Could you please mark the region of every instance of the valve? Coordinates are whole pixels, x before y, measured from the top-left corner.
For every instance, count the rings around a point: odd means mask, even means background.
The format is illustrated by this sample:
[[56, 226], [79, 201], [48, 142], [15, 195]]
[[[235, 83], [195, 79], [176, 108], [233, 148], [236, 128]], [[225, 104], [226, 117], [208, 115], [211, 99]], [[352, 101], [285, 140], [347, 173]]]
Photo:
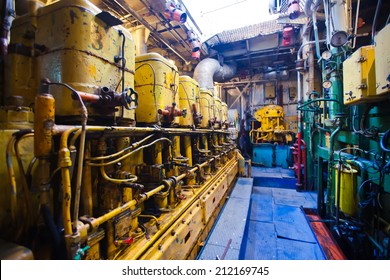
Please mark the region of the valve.
[[122, 239], [118, 239], [114, 241], [114, 245], [117, 246], [129, 246], [134, 242], [134, 238], [132, 237], [127, 237], [129, 238]]
[[158, 114], [162, 115], [164, 117], [164, 121], [165, 123], [169, 123], [173, 122], [174, 118], [177, 116], [179, 116], [186, 117], [187, 113], [187, 109], [185, 108], [182, 110], [177, 109], [176, 107], [176, 103], [174, 102], [173, 101], [172, 106], [166, 106], [165, 109], [160, 109], [158, 110]]
[[90, 249], [90, 245], [89, 247], [88, 245], [84, 247], [79, 249], [76, 254], [74, 258], [74, 260], [81, 260], [82, 257], [86, 255], [86, 252]]
[[[138, 93], [132, 88], [127, 88], [122, 94], [123, 98], [123, 102], [122, 104], [126, 109], [130, 110], [135, 109], [138, 105]], [[134, 103], [134, 106], [131, 106], [132, 103]], [[129, 92], [130, 90], [130, 94]]]

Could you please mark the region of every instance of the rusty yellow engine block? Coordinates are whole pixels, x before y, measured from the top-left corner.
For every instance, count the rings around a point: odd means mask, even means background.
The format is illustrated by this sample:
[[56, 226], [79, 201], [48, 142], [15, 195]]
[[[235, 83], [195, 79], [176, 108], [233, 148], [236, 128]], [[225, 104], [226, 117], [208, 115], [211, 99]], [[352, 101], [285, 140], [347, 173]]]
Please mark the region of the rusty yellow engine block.
[[[257, 110], [254, 114], [255, 121], [252, 122], [252, 128], [250, 132], [250, 135], [252, 143], [275, 142], [282, 143], [286, 143], [291, 142], [292, 138], [292, 132], [285, 129], [284, 115], [284, 111], [282, 107], [277, 105], [271, 104]], [[255, 123], [259, 127], [255, 128]]]

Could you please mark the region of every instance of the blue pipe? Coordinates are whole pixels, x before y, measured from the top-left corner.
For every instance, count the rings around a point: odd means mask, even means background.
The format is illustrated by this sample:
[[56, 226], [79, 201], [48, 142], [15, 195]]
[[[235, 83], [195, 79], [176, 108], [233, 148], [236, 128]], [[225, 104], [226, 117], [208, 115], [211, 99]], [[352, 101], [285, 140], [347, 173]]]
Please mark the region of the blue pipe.
[[315, 40], [316, 50], [316, 54], [318, 60], [321, 57], [320, 52], [319, 42], [318, 31], [316, 15], [315, 11], [313, 14], [312, 12], [313, 27]]

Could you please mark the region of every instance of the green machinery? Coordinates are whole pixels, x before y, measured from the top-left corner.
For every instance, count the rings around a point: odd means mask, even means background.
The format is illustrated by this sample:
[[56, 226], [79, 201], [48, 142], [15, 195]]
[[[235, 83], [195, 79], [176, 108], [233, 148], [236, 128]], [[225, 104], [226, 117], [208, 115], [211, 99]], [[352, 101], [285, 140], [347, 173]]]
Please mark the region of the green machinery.
[[353, 50], [348, 43], [334, 45], [328, 50], [324, 51], [318, 61], [322, 74], [323, 88], [321, 93], [313, 91], [305, 101], [298, 106], [302, 122], [300, 127], [303, 139], [307, 146], [307, 188], [315, 187], [318, 191], [318, 210], [322, 217], [330, 221], [329, 226], [345, 247], [348, 258], [389, 258], [390, 208], [390, 146], [389, 142], [390, 130], [390, 102], [389, 98], [390, 68], [390, 52], [388, 48], [390, 35], [390, 25], [389, 24], [376, 35], [374, 44]]

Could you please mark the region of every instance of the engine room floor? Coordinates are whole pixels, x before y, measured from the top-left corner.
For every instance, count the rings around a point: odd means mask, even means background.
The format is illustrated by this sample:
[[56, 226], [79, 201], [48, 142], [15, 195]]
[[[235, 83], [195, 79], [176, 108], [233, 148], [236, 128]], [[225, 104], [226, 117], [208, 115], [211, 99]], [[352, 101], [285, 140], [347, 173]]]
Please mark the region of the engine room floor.
[[[214, 259], [269, 260], [321, 260], [326, 259], [306, 218], [303, 209], [316, 208], [316, 193], [310, 192], [296, 192], [295, 187], [295, 180], [293, 171], [281, 168], [274, 168], [252, 167], [252, 178], [239, 178], [227, 203], [221, 213], [198, 259]], [[249, 195], [247, 189], [252, 189]], [[239, 193], [241, 198], [236, 198]]]
[[204, 260], [235, 260], [239, 259], [240, 251], [242, 244], [250, 205], [250, 201], [253, 185], [253, 178], [238, 178], [238, 179], [217, 221], [207, 239], [204, 246], [197, 259]]

